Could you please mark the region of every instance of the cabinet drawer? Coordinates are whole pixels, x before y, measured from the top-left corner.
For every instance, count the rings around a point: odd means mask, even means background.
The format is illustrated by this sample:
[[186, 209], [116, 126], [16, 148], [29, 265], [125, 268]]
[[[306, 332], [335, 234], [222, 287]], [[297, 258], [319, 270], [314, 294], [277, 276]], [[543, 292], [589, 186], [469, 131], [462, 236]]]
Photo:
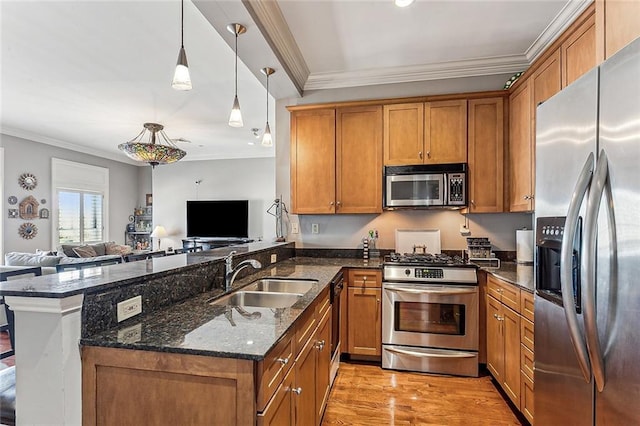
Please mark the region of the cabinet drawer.
[[529, 379], [534, 380], [534, 353], [530, 349], [523, 345], [521, 345], [521, 370]]
[[273, 397], [262, 413], [258, 413], [257, 422], [257, 426], [264, 426], [288, 424], [292, 424], [290, 420], [295, 418], [295, 409], [293, 397], [291, 390], [294, 386], [294, 380], [295, 374], [293, 368], [287, 374], [281, 384], [276, 391]]
[[529, 421], [530, 424], [534, 424], [534, 381], [530, 379], [522, 372], [521, 383], [521, 400], [520, 409], [525, 418]]
[[364, 269], [350, 269], [349, 272], [349, 279], [348, 283], [349, 287], [381, 288], [381, 271]]
[[520, 312], [520, 289], [513, 285], [503, 281], [491, 275], [488, 275], [487, 280], [487, 293], [495, 298], [499, 301], [518, 313]]
[[286, 336], [268, 353], [264, 360], [258, 363], [257, 372], [258, 386], [257, 411], [263, 411], [277, 388], [294, 362], [293, 342], [290, 336]]
[[316, 302], [315, 312], [316, 322], [320, 321], [326, 313], [331, 307], [330, 303], [329, 292], [331, 288], [327, 287], [318, 298]]
[[534, 295], [526, 291], [521, 290], [520, 299], [520, 311], [521, 315], [530, 321], [534, 323]]
[[294, 351], [296, 358], [309, 339], [313, 334], [316, 328], [317, 324], [315, 313], [315, 309], [311, 308], [308, 308], [297, 322], [297, 324], [294, 339]]
[[520, 323], [521, 329], [521, 343], [525, 346], [532, 351], [534, 351], [534, 323], [523, 317]]

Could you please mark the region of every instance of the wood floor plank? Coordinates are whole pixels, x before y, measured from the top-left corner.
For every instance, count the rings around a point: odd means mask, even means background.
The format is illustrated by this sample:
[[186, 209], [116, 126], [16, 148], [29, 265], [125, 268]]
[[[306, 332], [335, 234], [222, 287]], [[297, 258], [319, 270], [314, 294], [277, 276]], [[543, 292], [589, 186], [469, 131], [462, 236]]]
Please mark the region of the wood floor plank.
[[495, 387], [488, 375], [477, 378], [446, 377], [417, 373], [384, 370], [377, 366], [342, 362], [331, 393], [322, 424], [327, 425], [522, 425]]

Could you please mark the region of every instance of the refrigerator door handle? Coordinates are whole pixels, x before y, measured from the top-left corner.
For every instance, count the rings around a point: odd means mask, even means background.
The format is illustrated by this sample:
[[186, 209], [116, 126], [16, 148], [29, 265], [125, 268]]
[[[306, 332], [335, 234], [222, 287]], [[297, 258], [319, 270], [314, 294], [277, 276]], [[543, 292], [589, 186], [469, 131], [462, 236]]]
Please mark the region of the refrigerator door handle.
[[[596, 243], [598, 216], [601, 200], [606, 190], [610, 201], [610, 196], [608, 164], [606, 153], [602, 149], [599, 155], [591, 189], [587, 203], [587, 210], [585, 224], [585, 240], [584, 273], [585, 280], [584, 311], [585, 332], [587, 339], [587, 346], [593, 370], [597, 390], [601, 393], [605, 385], [605, 377], [603, 357], [597, 327], [596, 304], [596, 267], [597, 250]], [[610, 218], [613, 212], [609, 210]]]
[[573, 247], [580, 209], [591, 181], [594, 167], [594, 156], [591, 152], [586, 160], [577, 182], [571, 198], [565, 221], [564, 232], [561, 249], [560, 274], [561, 287], [565, 318], [567, 323], [571, 340], [584, 378], [587, 383], [591, 381], [591, 369], [585, 340], [580, 330], [575, 305], [573, 286]]

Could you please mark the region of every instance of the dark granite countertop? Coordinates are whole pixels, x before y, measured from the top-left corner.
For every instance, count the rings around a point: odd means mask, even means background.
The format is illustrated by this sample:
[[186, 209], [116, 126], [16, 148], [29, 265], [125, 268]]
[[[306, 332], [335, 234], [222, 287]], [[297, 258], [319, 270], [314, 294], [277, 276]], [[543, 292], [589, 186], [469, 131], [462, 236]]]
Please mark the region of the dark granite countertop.
[[138, 318], [133, 318], [110, 330], [80, 339], [82, 345], [124, 348], [141, 350], [261, 360], [311, 304], [343, 266], [364, 267], [362, 261], [343, 259], [293, 258], [278, 263], [237, 281], [237, 287], [242, 286], [263, 277], [281, 277], [315, 279], [319, 282], [297, 302], [289, 308], [249, 308], [243, 309], [231, 306], [208, 304], [209, 299], [224, 295], [220, 289], [205, 293], [157, 312]]
[[526, 291], [533, 293], [535, 291], [534, 284], [534, 271], [533, 264], [520, 264], [513, 262], [501, 262], [500, 268], [481, 267], [480, 269], [484, 270], [505, 281], [518, 286]]
[[218, 260], [226, 256], [234, 249], [239, 254], [263, 250], [287, 244], [288, 243], [256, 242], [220, 248], [204, 252], [181, 254], [155, 258], [145, 261], [140, 261], [86, 269], [77, 271], [71, 271], [13, 280], [0, 283], [0, 295], [53, 298], [63, 298], [91, 291], [100, 291], [137, 281], [142, 278], [174, 273], [182, 268], [188, 268], [198, 264]]

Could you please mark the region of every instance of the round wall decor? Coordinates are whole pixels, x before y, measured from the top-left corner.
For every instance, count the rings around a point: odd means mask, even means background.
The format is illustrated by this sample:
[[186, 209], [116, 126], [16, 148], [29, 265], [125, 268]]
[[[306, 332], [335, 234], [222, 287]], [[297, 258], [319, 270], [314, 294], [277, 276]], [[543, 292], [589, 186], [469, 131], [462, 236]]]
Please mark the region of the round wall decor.
[[36, 225], [30, 222], [26, 222], [21, 225], [19, 229], [19, 234], [22, 238], [26, 239], [30, 239], [34, 238], [37, 234], [37, 229]]
[[18, 201], [17, 197], [15, 196], [9, 196], [8, 199], [8, 203], [11, 205], [15, 205]]
[[37, 180], [35, 176], [33, 174], [29, 173], [23, 173], [19, 178], [19, 183], [22, 188], [26, 190], [33, 190], [37, 185]]

